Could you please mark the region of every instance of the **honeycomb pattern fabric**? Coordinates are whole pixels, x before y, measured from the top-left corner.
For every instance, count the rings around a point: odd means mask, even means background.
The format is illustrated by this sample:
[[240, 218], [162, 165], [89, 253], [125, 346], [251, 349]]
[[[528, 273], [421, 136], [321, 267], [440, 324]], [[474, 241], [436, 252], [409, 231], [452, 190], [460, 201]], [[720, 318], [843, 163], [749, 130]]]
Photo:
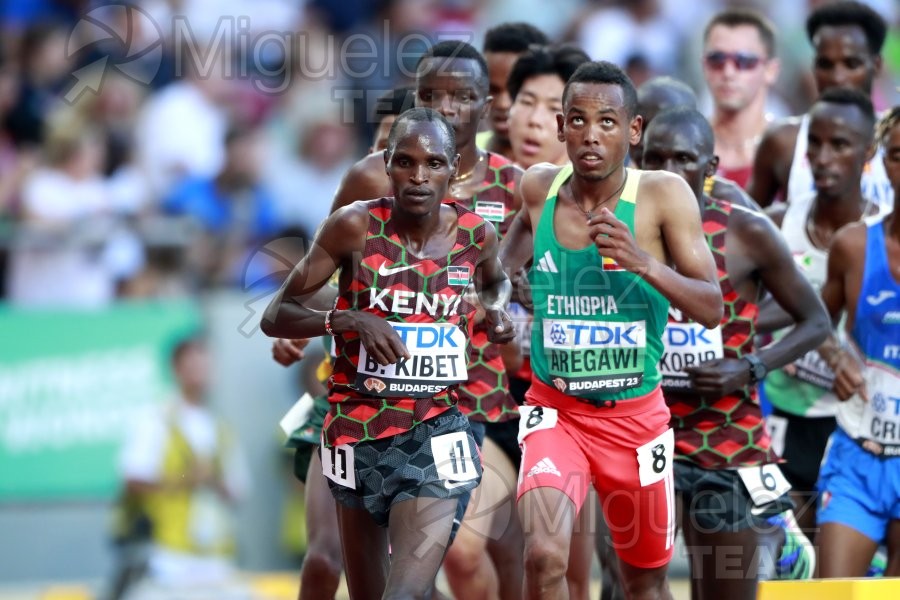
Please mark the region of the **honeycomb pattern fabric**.
[[[474, 307], [464, 300], [463, 291], [473, 277], [486, 234], [486, 221], [459, 205], [453, 205], [457, 212], [457, 238], [447, 256], [436, 259], [420, 259], [408, 251], [395, 231], [391, 218], [393, 198], [369, 201], [369, 227], [362, 257], [352, 270], [341, 274], [341, 291], [336, 302], [336, 309], [370, 312], [391, 322], [424, 323], [449, 323], [466, 329]], [[355, 385], [361, 345], [358, 333], [348, 332], [335, 337], [336, 360], [329, 383], [331, 408], [324, 425], [324, 440], [328, 446], [390, 437], [411, 429], [423, 421], [435, 417], [457, 403], [456, 393], [449, 387], [430, 398], [380, 397], [360, 391]], [[395, 312], [400, 304], [409, 308], [413, 304], [397, 302], [398, 293], [417, 306], [415, 310]], [[384, 275], [378, 273], [387, 266], [391, 273]]]
[[[700, 397], [666, 392], [666, 398], [672, 414], [671, 425], [675, 431], [676, 456], [706, 468], [734, 468], [778, 462], [778, 458], [771, 448], [771, 441], [762, 416], [755, 385], [720, 398]], [[725, 201], [708, 198], [703, 215], [703, 227], [707, 242], [713, 253], [726, 311], [721, 322], [724, 358], [738, 359], [752, 352], [758, 309], [757, 304], [741, 299], [731, 284], [726, 268], [726, 233], [732, 205]], [[678, 322], [670, 312], [669, 322]]]
[[[456, 390], [459, 396], [459, 408], [471, 421], [500, 422], [519, 417], [517, 405], [509, 392], [509, 381], [503, 362], [499, 346], [489, 342], [485, 325], [472, 322], [469, 327], [468, 368], [469, 379]], [[488, 168], [482, 184], [471, 198], [465, 199], [448, 198], [447, 202], [460, 204], [493, 224], [501, 237], [505, 234], [517, 212], [514, 205], [515, 190], [521, 175], [521, 170], [503, 156], [489, 153]]]

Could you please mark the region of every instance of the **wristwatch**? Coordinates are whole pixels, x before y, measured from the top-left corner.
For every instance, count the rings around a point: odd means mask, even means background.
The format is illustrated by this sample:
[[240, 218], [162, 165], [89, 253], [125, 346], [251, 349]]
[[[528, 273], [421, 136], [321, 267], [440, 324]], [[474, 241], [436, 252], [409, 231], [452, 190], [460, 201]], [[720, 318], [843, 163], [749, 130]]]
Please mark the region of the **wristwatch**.
[[752, 354], [749, 354], [742, 357], [742, 359], [748, 362], [750, 366], [750, 383], [755, 384], [764, 379], [768, 372], [768, 368], [766, 366], [759, 358]]

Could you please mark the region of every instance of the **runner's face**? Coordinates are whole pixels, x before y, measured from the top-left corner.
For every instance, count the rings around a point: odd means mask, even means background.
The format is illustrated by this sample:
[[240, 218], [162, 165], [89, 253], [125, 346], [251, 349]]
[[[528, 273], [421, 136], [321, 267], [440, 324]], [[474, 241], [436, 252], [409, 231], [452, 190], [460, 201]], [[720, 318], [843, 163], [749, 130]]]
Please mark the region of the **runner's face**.
[[900, 123], [896, 123], [882, 139], [883, 150], [884, 154], [884, 165], [889, 180], [896, 194], [900, 189]]
[[777, 79], [778, 71], [777, 62], [769, 59], [765, 45], [757, 28], [751, 25], [740, 25], [732, 27], [717, 24], [710, 31], [705, 44], [703, 66], [704, 76], [717, 108], [724, 111], [741, 111], [761, 96], [765, 96], [768, 89]]
[[557, 117], [559, 139], [566, 144], [567, 153], [576, 174], [583, 178], [591, 180], [603, 180], [623, 164], [630, 145], [639, 142], [641, 117], [629, 117], [624, 101], [624, 93], [619, 85], [578, 82], [570, 86], [567, 100], [564, 104], [564, 114]]
[[458, 156], [447, 155], [444, 130], [437, 124], [428, 122], [411, 122], [401, 126], [396, 145], [392, 153], [386, 155], [386, 171], [391, 180], [395, 198], [399, 208], [413, 215], [423, 216], [434, 212], [446, 196], [450, 178], [455, 172], [458, 165]]
[[565, 82], [556, 74], [545, 74], [530, 78], [523, 83], [510, 111], [510, 130], [509, 135], [515, 161], [524, 168], [543, 162], [558, 164], [566, 161], [566, 146], [558, 140], [557, 127], [557, 115], [562, 113], [562, 94]]
[[455, 131], [458, 147], [465, 146], [473, 142], [481, 120], [485, 115], [489, 107], [490, 97], [484, 95], [479, 84], [481, 73], [479, 63], [472, 59], [450, 58], [428, 58], [420, 63], [417, 74], [417, 83], [416, 106], [434, 109], [447, 119]]
[[488, 65], [489, 79], [489, 94], [493, 98], [490, 110], [490, 123], [495, 135], [503, 139], [509, 139], [509, 114], [512, 103], [507, 87], [507, 82], [510, 73], [519, 55], [511, 52], [485, 52], [484, 56]]
[[872, 83], [880, 68], [881, 58], [870, 53], [864, 31], [857, 25], [823, 26], [816, 33], [813, 40], [815, 54], [813, 66], [813, 72], [819, 94], [832, 87], [853, 87], [867, 94], [871, 93]]
[[867, 130], [867, 122], [858, 108], [854, 106], [822, 102], [818, 102], [813, 107], [810, 113], [807, 157], [812, 170], [815, 186], [820, 195], [831, 197], [838, 197], [859, 188], [861, 176], [868, 156], [870, 134]]
[[655, 124], [648, 129], [644, 147], [642, 168], [646, 170], [665, 170], [680, 176], [687, 182], [697, 197], [701, 195], [705, 178], [715, 172], [715, 157], [711, 151], [711, 142], [705, 143], [698, 128], [687, 123], [682, 125], [672, 124]]

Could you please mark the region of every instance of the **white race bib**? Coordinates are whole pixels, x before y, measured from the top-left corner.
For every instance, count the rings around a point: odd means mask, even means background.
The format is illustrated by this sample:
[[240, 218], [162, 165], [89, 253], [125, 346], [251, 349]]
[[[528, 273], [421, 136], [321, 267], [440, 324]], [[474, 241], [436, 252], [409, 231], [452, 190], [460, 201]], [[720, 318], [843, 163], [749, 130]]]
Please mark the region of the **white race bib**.
[[475, 479], [479, 476], [470, 451], [467, 432], [455, 432], [434, 437], [430, 439], [432, 453], [439, 478], [447, 482], [463, 482]]
[[314, 400], [309, 393], [304, 393], [302, 397], [294, 404], [282, 418], [279, 424], [282, 429], [288, 437], [306, 422], [314, 407]]
[[[865, 404], [859, 431], [860, 437], [876, 443], [868, 445], [867, 449], [875, 454], [895, 457], [900, 455], [900, 374], [889, 367], [872, 361], [867, 361], [865, 373], [866, 387], [869, 399]], [[856, 397], [848, 402], [859, 401]]]
[[771, 441], [771, 448], [779, 457], [783, 457], [787, 430], [788, 426], [788, 418], [772, 414], [766, 417], [766, 426], [770, 435]]
[[639, 479], [642, 487], [654, 484], [666, 478], [673, 468], [674, 442], [674, 430], [670, 428], [668, 430], [650, 442], [641, 446], [636, 450], [639, 467]]
[[684, 369], [688, 367], [692, 367], [708, 361], [724, 357], [722, 335], [720, 326], [710, 330], [697, 323], [684, 323], [668, 322], [663, 336], [664, 346], [664, 351], [660, 359], [659, 368], [663, 378], [663, 386], [668, 389], [690, 387], [690, 380]]
[[322, 441], [321, 448], [321, 459], [323, 470], [325, 477], [337, 484], [352, 489], [356, 489], [354, 451], [353, 445], [345, 444], [337, 446], [326, 447]]
[[410, 359], [403, 359], [392, 365], [382, 366], [370, 357], [364, 346], [360, 346], [356, 383], [356, 388], [363, 393], [383, 397], [430, 397], [442, 391], [451, 385], [467, 381], [466, 335], [459, 327], [448, 323], [408, 323], [390, 322], [411, 355]]
[[537, 406], [518, 406], [520, 416], [518, 434], [518, 441], [520, 445], [528, 435], [536, 431], [554, 428], [557, 423], [558, 414], [556, 409]]
[[791, 489], [791, 486], [782, 473], [778, 465], [773, 463], [764, 465], [739, 468], [738, 472], [750, 496], [753, 503], [756, 507], [762, 507], [778, 499]]

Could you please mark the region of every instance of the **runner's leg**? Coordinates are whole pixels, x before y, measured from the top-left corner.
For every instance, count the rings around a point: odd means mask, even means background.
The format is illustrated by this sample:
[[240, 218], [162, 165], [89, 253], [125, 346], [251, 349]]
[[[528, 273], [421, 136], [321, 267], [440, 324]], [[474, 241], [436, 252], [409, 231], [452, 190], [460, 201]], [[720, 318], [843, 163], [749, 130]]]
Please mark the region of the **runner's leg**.
[[338, 522], [341, 536], [341, 543], [348, 589], [351, 600], [379, 600], [385, 591], [390, 565], [388, 550], [388, 535], [386, 530], [378, 526], [367, 510], [347, 507], [336, 501]]
[[299, 600], [321, 600], [334, 598], [340, 583], [342, 564], [340, 537], [334, 500], [322, 471], [321, 461], [317, 452], [312, 452], [305, 488], [306, 522], [308, 545], [301, 569], [301, 582]]

